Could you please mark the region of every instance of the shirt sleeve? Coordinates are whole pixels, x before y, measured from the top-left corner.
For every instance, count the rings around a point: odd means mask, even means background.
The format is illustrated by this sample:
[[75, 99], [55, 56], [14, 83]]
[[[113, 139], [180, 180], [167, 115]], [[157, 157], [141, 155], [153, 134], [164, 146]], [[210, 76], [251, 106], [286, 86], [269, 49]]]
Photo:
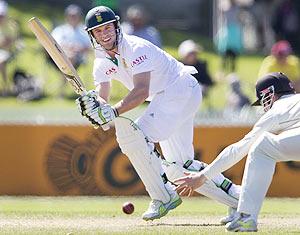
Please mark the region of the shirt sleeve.
[[133, 47], [131, 55], [131, 63], [130, 61], [132, 68], [132, 75], [134, 75], [145, 72], [153, 71], [153, 60], [151, 52], [151, 47], [147, 44], [138, 44]]
[[272, 114], [271, 110], [262, 116], [259, 120], [254, 126], [252, 130], [239, 141], [225, 148], [217, 157], [214, 161], [205, 168], [202, 172], [208, 179], [212, 179], [218, 174], [228, 169], [234, 165], [247, 155], [249, 150], [252, 145], [263, 133], [267, 131], [271, 132], [276, 128], [278, 121]]
[[105, 59], [101, 58], [96, 58], [94, 61], [93, 71], [94, 85], [97, 86], [102, 82], [110, 82], [111, 80], [110, 76], [108, 76], [105, 72]]

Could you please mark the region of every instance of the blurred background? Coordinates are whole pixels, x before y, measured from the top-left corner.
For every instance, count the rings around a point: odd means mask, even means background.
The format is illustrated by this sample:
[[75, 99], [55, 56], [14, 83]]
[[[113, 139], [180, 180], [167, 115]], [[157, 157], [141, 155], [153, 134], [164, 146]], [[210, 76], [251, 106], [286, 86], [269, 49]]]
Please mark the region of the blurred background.
[[[255, 98], [255, 80], [268, 72], [283, 71], [290, 77], [299, 92], [300, 66], [298, 60], [300, 53], [300, 2], [288, 0], [164, 0], [157, 1], [145, 0], [44, 0], [40, 1], [28, 0], [0, 0], [0, 146], [1, 152], [0, 160], [4, 170], [0, 172], [0, 194], [22, 194], [46, 195], [69, 194], [130, 194], [145, 193], [135, 172], [121, 153], [115, 141], [113, 130], [106, 132], [99, 130], [93, 130], [78, 112], [74, 100], [77, 96], [63, 78], [47, 54], [30, 31], [27, 25], [28, 20], [34, 16], [38, 17], [65, 50], [88, 89], [93, 89], [92, 67], [94, 54], [87, 36], [84, 32], [84, 17], [88, 10], [97, 5], [106, 5], [120, 15], [123, 32], [143, 37], [160, 47], [185, 64], [194, 65], [200, 73], [196, 77], [203, 87], [204, 100], [195, 120], [195, 157], [209, 163], [227, 145], [239, 139], [248, 131], [261, 114], [260, 110], [253, 109], [250, 105]], [[284, 195], [282, 191], [289, 179], [299, 172], [300, 167], [296, 162], [278, 164], [277, 172], [281, 171], [281, 176], [276, 185], [272, 185], [269, 195], [280, 196], [300, 196], [299, 187], [286, 190]], [[115, 82], [111, 99], [112, 103], [118, 102], [128, 91], [120, 84]], [[243, 162], [226, 174], [238, 183], [242, 178]], [[128, 116], [135, 119], [147, 104], [128, 114]]]

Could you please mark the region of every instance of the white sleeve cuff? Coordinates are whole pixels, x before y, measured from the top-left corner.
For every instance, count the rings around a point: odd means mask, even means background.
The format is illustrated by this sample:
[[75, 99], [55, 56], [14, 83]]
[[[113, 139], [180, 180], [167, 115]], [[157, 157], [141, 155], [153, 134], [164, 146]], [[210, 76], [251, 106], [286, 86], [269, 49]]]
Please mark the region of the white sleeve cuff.
[[209, 165], [208, 166], [204, 168], [201, 172], [206, 178], [212, 180], [215, 176], [214, 172], [212, 171]]

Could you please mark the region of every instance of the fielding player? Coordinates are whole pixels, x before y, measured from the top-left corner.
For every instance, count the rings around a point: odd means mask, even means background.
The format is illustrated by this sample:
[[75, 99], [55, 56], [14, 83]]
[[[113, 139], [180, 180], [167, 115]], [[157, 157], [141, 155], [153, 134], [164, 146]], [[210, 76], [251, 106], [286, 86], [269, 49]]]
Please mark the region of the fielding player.
[[296, 94], [291, 82], [283, 73], [270, 73], [258, 80], [256, 87], [256, 93], [258, 100], [252, 105], [261, 105], [266, 113], [261, 117], [250, 132], [242, 139], [224, 149], [213, 162], [209, 165], [200, 173], [187, 176], [174, 181], [180, 185], [176, 188], [181, 194], [190, 193], [190, 191], [200, 187], [207, 179], [212, 179], [217, 175], [226, 170], [242, 159], [246, 155], [248, 154], [242, 185], [238, 208], [237, 217], [225, 226], [228, 231], [257, 231], [257, 218], [262, 205], [263, 200], [266, 194], [274, 173], [276, 162], [287, 161], [300, 160], [300, 148], [299, 144], [300, 138], [300, 94]]
[[[200, 85], [191, 74], [198, 72], [194, 67], [184, 65], [151, 43], [143, 39], [122, 33], [119, 24], [119, 17], [110, 9], [103, 6], [92, 8], [86, 15], [86, 28], [95, 49], [95, 57], [93, 74], [97, 92], [91, 91], [76, 100], [80, 111], [92, 124], [100, 126], [114, 120], [116, 131], [117, 140], [123, 153], [127, 155], [142, 181], [152, 200], [147, 211], [143, 215], [143, 220], [151, 220], [160, 218], [181, 204], [181, 200], [174, 188], [167, 178], [171, 180], [183, 176], [185, 171], [201, 171], [207, 164], [194, 160], [193, 135], [193, 120], [202, 98]], [[236, 209], [239, 193], [239, 187], [233, 184], [221, 174], [219, 174], [196, 191]], [[118, 80], [128, 88], [129, 92], [122, 100], [113, 106], [107, 103], [109, 99], [112, 79]], [[146, 100], [151, 101], [146, 110], [136, 122], [132, 123], [127, 119], [118, 116], [142, 104]], [[154, 147], [154, 143], [159, 143], [166, 160], [163, 165], [160, 156]]]

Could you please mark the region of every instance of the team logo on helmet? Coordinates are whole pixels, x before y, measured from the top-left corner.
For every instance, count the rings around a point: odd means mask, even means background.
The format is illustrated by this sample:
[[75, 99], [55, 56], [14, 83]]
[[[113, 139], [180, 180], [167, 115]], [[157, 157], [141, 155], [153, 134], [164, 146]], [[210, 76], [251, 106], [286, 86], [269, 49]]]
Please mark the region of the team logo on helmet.
[[95, 15], [96, 19], [98, 23], [101, 23], [103, 19], [100, 13], [97, 12]]

